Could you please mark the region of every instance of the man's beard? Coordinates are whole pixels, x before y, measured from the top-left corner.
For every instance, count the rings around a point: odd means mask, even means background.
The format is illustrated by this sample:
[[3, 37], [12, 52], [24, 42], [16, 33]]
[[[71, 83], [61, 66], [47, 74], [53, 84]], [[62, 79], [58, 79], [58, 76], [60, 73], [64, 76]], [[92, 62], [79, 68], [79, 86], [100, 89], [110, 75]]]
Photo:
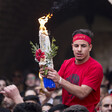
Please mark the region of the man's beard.
[[78, 61], [83, 61], [85, 59], [75, 59]]
[[78, 61], [83, 61], [83, 59], [75, 59]]

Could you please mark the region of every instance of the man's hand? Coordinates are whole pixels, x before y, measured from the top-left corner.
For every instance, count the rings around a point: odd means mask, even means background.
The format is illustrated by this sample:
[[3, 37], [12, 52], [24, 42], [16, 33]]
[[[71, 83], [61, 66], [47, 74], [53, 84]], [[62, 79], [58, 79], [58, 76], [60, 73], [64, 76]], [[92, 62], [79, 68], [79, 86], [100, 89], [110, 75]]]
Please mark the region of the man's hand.
[[48, 73], [47, 78], [48, 78], [52, 79], [55, 83], [59, 83], [60, 77], [57, 71], [51, 68], [48, 68]]
[[[51, 68], [48, 67], [44, 68], [48, 70], [48, 72], [47, 76], [42, 75], [42, 77], [46, 77], [53, 80], [55, 83], [59, 83], [60, 77], [57, 71]], [[44, 72], [42, 67], [40, 70], [40, 74], [43, 74]]]
[[1, 93], [5, 95], [3, 96], [5, 96], [12, 99], [16, 104], [24, 102], [23, 101], [23, 100], [21, 96], [20, 95], [19, 91], [15, 85], [10, 85], [6, 87], [5, 87], [3, 91], [0, 92]]

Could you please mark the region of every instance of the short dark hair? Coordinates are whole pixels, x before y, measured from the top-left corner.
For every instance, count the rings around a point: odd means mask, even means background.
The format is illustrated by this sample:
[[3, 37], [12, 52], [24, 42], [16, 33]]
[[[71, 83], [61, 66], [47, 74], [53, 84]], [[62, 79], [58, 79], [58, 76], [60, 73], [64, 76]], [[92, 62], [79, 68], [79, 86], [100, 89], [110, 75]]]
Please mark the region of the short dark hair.
[[75, 36], [73, 35], [80, 34], [84, 34], [88, 36], [92, 39], [94, 35], [93, 32], [88, 29], [78, 29], [80, 30], [75, 30], [72, 35], [73, 38]]
[[48, 106], [52, 107], [54, 106], [50, 103], [45, 103], [41, 106], [43, 107], [44, 106]]
[[39, 104], [31, 103], [19, 103], [21, 104], [17, 104], [14, 109], [13, 112], [42, 112], [42, 109], [40, 105]]
[[63, 104], [59, 104], [54, 106], [50, 109], [49, 110], [48, 112], [53, 112], [57, 110], [61, 111], [59, 112], [64, 112], [62, 111], [68, 107], [69, 106], [67, 106]]
[[85, 106], [79, 105], [73, 105], [68, 108], [63, 111], [65, 112], [89, 112], [87, 108]]
[[0, 80], [3, 80], [6, 84], [7, 87], [8, 85], [8, 81], [6, 77], [2, 76], [1, 75]]
[[0, 112], [12, 112], [10, 110], [2, 107], [0, 107]]
[[61, 100], [62, 98], [62, 96], [57, 96], [53, 99], [57, 99]]
[[31, 100], [35, 101], [35, 102], [40, 104], [40, 101], [38, 96], [34, 95], [27, 95], [29, 96], [25, 96], [23, 99], [24, 101], [28, 101]]

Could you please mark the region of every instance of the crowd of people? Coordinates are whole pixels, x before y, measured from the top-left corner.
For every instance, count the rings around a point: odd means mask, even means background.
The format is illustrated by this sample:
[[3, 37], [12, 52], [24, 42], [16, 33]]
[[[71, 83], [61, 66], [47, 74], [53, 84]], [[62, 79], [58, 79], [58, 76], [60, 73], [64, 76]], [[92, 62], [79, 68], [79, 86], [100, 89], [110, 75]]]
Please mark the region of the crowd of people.
[[[40, 86], [40, 80], [35, 73], [28, 73], [26, 77], [25, 78], [25, 84], [22, 82], [24, 82], [22, 74], [18, 73], [14, 74], [13, 78], [13, 82], [10, 81], [3, 77], [0, 78], [0, 92], [1, 90], [0, 97], [0, 112], [27, 112], [64, 112], [62, 111], [69, 112], [90, 112], [84, 106], [78, 105], [74, 105], [70, 107], [65, 110], [66, 107], [62, 104], [62, 89], [60, 88], [50, 92]], [[107, 87], [109, 86], [108, 84], [110, 83], [105, 83], [101, 85], [100, 90], [100, 99], [101, 99], [99, 103], [96, 107], [96, 111], [99, 112], [108, 112], [108, 110], [112, 111], [112, 99], [111, 92], [107, 90], [111, 90], [112, 89]], [[17, 97], [17, 93], [18, 94], [22, 97], [22, 99]], [[5, 90], [6, 90], [6, 94], [5, 94], [1, 92]], [[16, 97], [16, 100], [14, 100], [14, 97]], [[18, 103], [20, 99], [20, 104], [18, 104]], [[9, 90], [8, 92], [8, 88], [10, 88]], [[75, 111], [75, 109], [77, 110], [79, 111]], [[109, 80], [106, 81], [109, 82]], [[35, 108], [34, 109], [34, 110], [31, 109]], [[23, 109], [24, 107], [24, 111]]]
[[[27, 112], [46, 112], [51, 108], [54, 110], [58, 108], [52, 108], [53, 107], [59, 104], [61, 105], [62, 103], [62, 92], [61, 88], [57, 89], [54, 91], [49, 92], [44, 86], [41, 86], [40, 81], [40, 80], [37, 75], [39, 75], [31, 72], [27, 73], [25, 77], [19, 72], [18, 72], [14, 74], [12, 78], [12, 82], [3, 77], [0, 78], [0, 112], [19, 112], [26, 112], [21, 110], [21, 111], [16, 108], [15, 108], [17, 104], [18, 108], [22, 109], [23, 107], [28, 109]], [[58, 107], [61, 109], [61, 106]], [[34, 109], [33, 111], [33, 107], [34, 105]]]
[[[111, 79], [111, 72], [103, 75], [103, 70], [100, 64], [90, 56], [90, 52], [92, 48], [92, 38], [93, 34], [90, 30], [86, 29], [79, 29], [81, 30], [76, 30], [73, 34], [73, 38], [72, 49], [75, 57], [68, 60], [65, 60], [60, 69], [58, 73], [55, 69], [53, 69], [48, 67], [44, 68], [48, 70], [47, 78], [51, 79], [55, 82], [56, 86], [55, 90], [51, 91], [47, 90], [44, 86], [43, 82], [39, 79], [38, 75], [33, 72], [29, 72], [24, 75], [19, 71], [14, 72], [14, 73], [11, 80], [9, 80], [1, 75], [0, 80], [0, 112], [112, 112], [112, 97], [111, 92], [112, 94]], [[40, 73], [42, 77], [44, 77], [43, 75], [44, 71], [42, 67], [40, 69]]]

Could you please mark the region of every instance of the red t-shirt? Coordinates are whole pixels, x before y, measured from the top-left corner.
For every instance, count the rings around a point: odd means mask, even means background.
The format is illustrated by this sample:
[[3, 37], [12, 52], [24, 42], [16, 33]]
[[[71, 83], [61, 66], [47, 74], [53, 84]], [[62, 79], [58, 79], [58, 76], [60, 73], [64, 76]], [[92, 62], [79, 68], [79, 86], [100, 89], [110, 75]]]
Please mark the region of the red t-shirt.
[[103, 76], [103, 71], [102, 67], [97, 61], [90, 57], [85, 63], [78, 65], [75, 64], [75, 58], [72, 58], [68, 60], [65, 60], [60, 69], [59, 72], [58, 72], [61, 77], [70, 82], [73, 84], [81, 86], [82, 85], [86, 85], [92, 88], [93, 90], [87, 97], [81, 100], [70, 93], [63, 88], [62, 95], [62, 100], [63, 104], [70, 106], [73, 105], [78, 104], [83, 105], [88, 108], [89, 112], [93, 112], [95, 108], [95, 107], [99, 101], [100, 99], [100, 86]]

